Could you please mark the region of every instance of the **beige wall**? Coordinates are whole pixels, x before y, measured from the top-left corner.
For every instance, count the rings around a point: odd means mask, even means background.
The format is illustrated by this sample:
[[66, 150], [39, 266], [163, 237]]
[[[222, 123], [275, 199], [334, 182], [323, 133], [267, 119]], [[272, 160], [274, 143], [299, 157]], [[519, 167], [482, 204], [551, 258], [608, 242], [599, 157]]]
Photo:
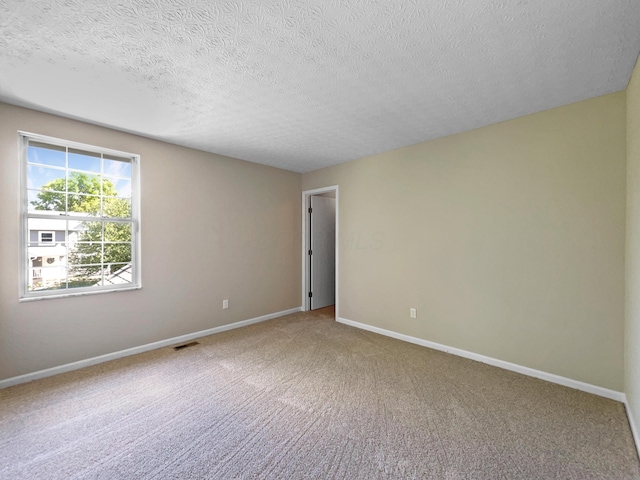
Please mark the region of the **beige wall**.
[[[0, 379], [10, 377], [298, 306], [300, 301], [300, 190], [340, 184], [340, 313], [342, 317], [620, 391], [623, 390], [625, 193], [625, 109], [628, 113], [629, 193], [628, 281], [632, 292], [640, 281], [635, 267], [633, 213], [640, 210], [640, 199], [632, 194], [640, 188], [638, 72], [627, 93], [621, 92], [302, 175], [267, 167], [171, 145], [0, 103], [0, 363]], [[17, 129], [141, 154], [142, 158], [143, 289], [139, 291], [18, 303], [18, 186]], [[638, 403], [640, 358], [631, 346], [640, 342], [640, 309], [628, 295], [626, 391]], [[408, 307], [418, 308], [418, 320], [409, 320]], [[220, 310], [223, 298], [230, 298], [230, 310]]]
[[627, 232], [626, 259], [627, 263], [626, 278], [626, 317], [625, 340], [625, 391], [636, 431], [640, 432], [640, 385], [640, 61], [636, 66], [627, 90]]
[[[254, 164], [172, 145], [0, 103], [0, 297], [0, 379], [7, 378], [181, 335], [300, 306], [300, 174]], [[143, 288], [137, 291], [18, 303], [19, 168], [17, 130], [21, 130], [141, 154], [142, 262]], [[221, 307], [224, 298], [230, 299], [230, 309], [222, 311]]]
[[[302, 190], [338, 184], [340, 188], [339, 304], [341, 317], [619, 391], [623, 391], [625, 200], [625, 92], [620, 92], [302, 175]], [[409, 319], [409, 307], [417, 307], [418, 320]]]

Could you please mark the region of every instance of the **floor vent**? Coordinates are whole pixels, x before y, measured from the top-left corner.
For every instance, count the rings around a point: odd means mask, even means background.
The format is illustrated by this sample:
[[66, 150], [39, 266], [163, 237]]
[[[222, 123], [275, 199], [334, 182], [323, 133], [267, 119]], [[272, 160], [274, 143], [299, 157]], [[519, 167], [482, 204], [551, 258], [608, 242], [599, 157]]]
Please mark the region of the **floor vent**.
[[195, 341], [191, 342], [173, 347], [174, 350], [181, 350], [185, 348], [197, 345], [199, 345], [199, 342]]

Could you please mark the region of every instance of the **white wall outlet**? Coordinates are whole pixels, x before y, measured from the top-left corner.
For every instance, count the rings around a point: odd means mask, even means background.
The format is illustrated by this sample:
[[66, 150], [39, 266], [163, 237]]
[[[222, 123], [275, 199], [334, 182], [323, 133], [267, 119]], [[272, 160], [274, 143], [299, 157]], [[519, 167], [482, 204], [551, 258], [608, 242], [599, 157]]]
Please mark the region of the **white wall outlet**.
[[228, 309], [229, 307], [229, 303], [228, 299], [224, 299], [223, 301], [223, 305], [222, 308], [224, 309]]
[[410, 318], [416, 319], [417, 317], [417, 312], [416, 308], [410, 308]]

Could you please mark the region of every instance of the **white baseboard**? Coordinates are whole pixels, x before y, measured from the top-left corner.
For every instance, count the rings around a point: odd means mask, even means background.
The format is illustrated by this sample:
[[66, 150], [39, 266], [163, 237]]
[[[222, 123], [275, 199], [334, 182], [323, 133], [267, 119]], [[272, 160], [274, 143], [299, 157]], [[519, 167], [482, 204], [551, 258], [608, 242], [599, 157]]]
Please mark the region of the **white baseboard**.
[[625, 393], [612, 390], [564, 377], [515, 364], [456, 348], [421, 339], [384, 329], [339, 317], [337, 321], [344, 324], [383, 335], [411, 343], [423, 346], [455, 355], [526, 375], [597, 395], [614, 400], [622, 402], [626, 401]]
[[634, 415], [625, 395], [624, 403], [629, 423], [632, 433], [636, 448], [636, 449], [640, 457], [640, 437]]
[[301, 307], [296, 307], [291, 309], [262, 316], [184, 335], [123, 350], [78, 361], [42, 370], [2, 380], [0, 380], [0, 389], [23, 383], [67, 372], [121, 358], [188, 341], [198, 338], [246, 326], [301, 311]]

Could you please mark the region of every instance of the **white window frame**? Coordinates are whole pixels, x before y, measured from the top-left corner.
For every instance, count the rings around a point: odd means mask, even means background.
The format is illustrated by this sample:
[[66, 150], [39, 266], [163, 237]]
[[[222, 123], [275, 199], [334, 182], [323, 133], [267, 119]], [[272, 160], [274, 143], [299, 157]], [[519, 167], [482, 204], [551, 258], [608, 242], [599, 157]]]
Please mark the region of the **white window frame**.
[[[20, 216], [21, 220], [20, 239], [19, 301], [25, 301], [67, 297], [132, 290], [136, 290], [142, 288], [141, 277], [140, 176], [140, 156], [136, 154], [105, 148], [27, 132], [19, 131], [20, 153]], [[28, 211], [27, 158], [29, 141], [37, 142], [73, 149], [83, 150], [100, 154], [126, 158], [131, 159], [131, 228], [132, 232], [131, 247], [132, 282], [128, 284], [116, 285], [105, 285], [54, 290], [28, 291], [31, 272], [30, 273], [28, 247], [30, 240], [28, 225], [28, 218], [58, 218], [51, 215], [33, 213]], [[102, 217], [81, 217], [74, 215], [72, 220], [82, 220], [91, 221], [100, 220]], [[53, 232], [53, 244], [55, 244], [55, 232]], [[37, 240], [42, 240], [40, 234]]]
[[[41, 244], [45, 245], [50, 244], [55, 244], [55, 232], [53, 231], [39, 231], [38, 234], [38, 243]], [[43, 240], [43, 234], [51, 234], [51, 241], [49, 241]]]

